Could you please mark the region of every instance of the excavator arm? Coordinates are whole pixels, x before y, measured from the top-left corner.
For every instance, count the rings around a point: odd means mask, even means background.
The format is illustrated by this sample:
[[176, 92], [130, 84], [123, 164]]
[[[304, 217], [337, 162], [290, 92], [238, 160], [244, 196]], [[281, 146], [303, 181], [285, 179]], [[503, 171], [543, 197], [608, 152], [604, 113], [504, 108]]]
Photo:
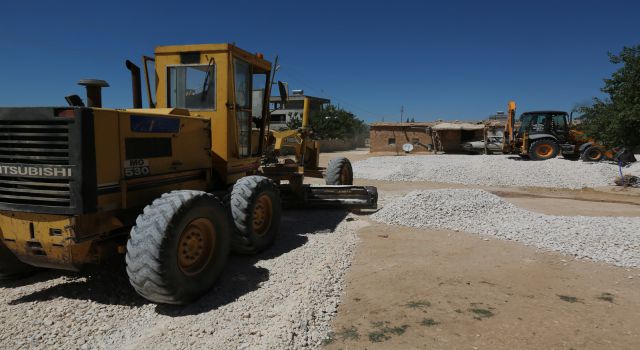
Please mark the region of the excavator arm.
[[509, 153], [513, 151], [515, 147], [515, 141], [514, 137], [515, 137], [514, 129], [515, 123], [516, 105], [515, 101], [509, 101], [508, 106], [507, 119], [504, 132], [502, 148], [503, 153]]

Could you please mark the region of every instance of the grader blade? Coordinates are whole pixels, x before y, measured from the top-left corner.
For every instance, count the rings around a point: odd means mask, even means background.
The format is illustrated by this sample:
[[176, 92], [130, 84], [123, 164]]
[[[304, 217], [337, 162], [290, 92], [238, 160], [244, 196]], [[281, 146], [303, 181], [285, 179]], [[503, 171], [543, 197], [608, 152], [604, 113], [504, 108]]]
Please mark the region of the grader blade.
[[293, 193], [289, 186], [281, 186], [281, 192], [283, 200], [283, 204], [290, 207], [296, 206], [313, 207], [327, 207], [351, 209], [376, 209], [377, 205], [378, 195], [376, 187], [368, 186], [356, 186], [346, 185], [342, 186], [316, 185], [304, 185], [300, 193]]

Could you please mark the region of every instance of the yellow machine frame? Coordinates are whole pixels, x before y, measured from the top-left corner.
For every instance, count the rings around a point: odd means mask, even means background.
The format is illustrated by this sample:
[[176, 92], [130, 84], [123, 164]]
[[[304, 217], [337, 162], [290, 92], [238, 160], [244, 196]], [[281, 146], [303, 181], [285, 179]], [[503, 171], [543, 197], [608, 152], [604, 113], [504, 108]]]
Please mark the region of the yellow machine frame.
[[[89, 106], [38, 108], [0, 109], [0, 121], [7, 120], [11, 123], [38, 115], [37, 123], [61, 123], [67, 120], [69, 130], [84, 125], [74, 136], [84, 142], [68, 149], [69, 154], [82, 153], [82, 170], [75, 164], [65, 165], [76, 176], [80, 169], [85, 177], [70, 179], [74, 185], [82, 184], [72, 195], [70, 207], [58, 207], [4, 203], [0, 199], [0, 236], [3, 244], [21, 260], [31, 265], [75, 270], [86, 263], [95, 263], [116, 252], [124, 252], [129, 230], [142, 208], [163, 194], [175, 190], [223, 191], [225, 195], [236, 181], [248, 175], [265, 175], [277, 183], [287, 179], [294, 198], [302, 200], [315, 199], [316, 203], [341, 204], [337, 197], [344, 196], [351, 205], [355, 199], [365, 198], [366, 207], [375, 206], [377, 198], [374, 189], [355, 186], [323, 189], [315, 186], [303, 193], [302, 177], [315, 171], [318, 176], [318, 145], [308, 137], [308, 101], [305, 101], [304, 121], [302, 130], [274, 133], [268, 138], [266, 134], [269, 120], [268, 99], [272, 81], [272, 65], [259, 54], [252, 54], [231, 44], [206, 44], [202, 45], [162, 46], [156, 48], [154, 58], [144, 58], [150, 108], [141, 108], [140, 71], [131, 61], [126, 64], [137, 69], [138, 91], [134, 80], [134, 109], [103, 109], [100, 102], [91, 106], [91, 101], [102, 101], [97, 88], [87, 85]], [[198, 110], [174, 107], [169, 99], [169, 68], [183, 65], [214, 65], [215, 108]], [[235, 65], [241, 61], [247, 63], [251, 74], [263, 74], [265, 83], [261, 111], [239, 121], [241, 109], [248, 110], [236, 102]], [[296, 154], [300, 160], [292, 167], [288, 164], [264, 164], [269, 139], [275, 140], [275, 149], [282, 147], [290, 137], [299, 138]], [[241, 156], [239, 122], [246, 123], [248, 132], [248, 154]], [[58, 191], [33, 189], [49, 196], [46, 200], [55, 202]], [[155, 61], [155, 69], [147, 70], [147, 61]], [[39, 200], [34, 196], [19, 201]], [[149, 88], [153, 81], [155, 86], [154, 92]], [[100, 86], [109, 86], [104, 82], [98, 81]], [[27, 182], [19, 182], [18, 186], [26, 186]], [[244, 86], [252, 94], [253, 88]]]

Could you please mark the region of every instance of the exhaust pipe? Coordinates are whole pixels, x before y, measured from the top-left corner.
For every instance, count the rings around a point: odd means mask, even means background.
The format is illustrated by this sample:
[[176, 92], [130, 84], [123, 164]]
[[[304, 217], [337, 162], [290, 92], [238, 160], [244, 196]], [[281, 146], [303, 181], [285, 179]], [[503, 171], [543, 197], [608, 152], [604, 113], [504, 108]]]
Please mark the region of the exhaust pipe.
[[101, 89], [104, 87], [109, 87], [109, 85], [106, 81], [102, 80], [94, 79], [83, 79], [78, 82], [78, 84], [86, 87], [87, 101], [87, 107], [91, 107], [102, 108], [102, 100]]
[[133, 102], [133, 108], [142, 108], [141, 84], [141, 72], [139, 67], [129, 60], [126, 60], [126, 67], [131, 73], [132, 86]]

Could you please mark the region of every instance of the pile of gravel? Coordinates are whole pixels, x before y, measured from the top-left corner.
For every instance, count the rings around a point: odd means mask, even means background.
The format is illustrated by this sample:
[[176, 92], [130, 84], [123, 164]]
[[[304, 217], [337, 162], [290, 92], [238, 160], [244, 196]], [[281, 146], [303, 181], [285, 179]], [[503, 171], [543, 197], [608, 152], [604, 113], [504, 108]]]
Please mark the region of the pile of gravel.
[[569, 254], [579, 258], [586, 258], [625, 267], [640, 266], [640, 218], [618, 217], [555, 216], [536, 213], [519, 208], [484, 190], [466, 189], [445, 189], [441, 190], [414, 191], [401, 198], [394, 200], [372, 216], [374, 220], [385, 223], [421, 228], [448, 229], [492, 236], [502, 239], [517, 241], [528, 245]]
[[346, 212], [340, 211], [294, 211], [286, 213], [283, 219], [281, 232], [276, 244], [257, 257], [233, 256], [220, 280], [211, 292], [191, 305], [183, 306], [154, 305], [139, 297], [129, 285], [122, 264], [107, 270], [97, 270], [77, 275], [46, 271], [26, 280], [0, 283], [0, 349], [44, 348], [111, 349], [115, 348], [148, 349], [202, 348], [211, 349], [301, 349], [318, 347], [330, 330], [330, 323], [335, 314], [342, 294], [344, 273], [350, 265], [357, 239], [354, 231], [367, 224], [359, 220], [345, 220]]
[[636, 176], [640, 177], [640, 155], [636, 155], [637, 162], [631, 164], [627, 167], [623, 169], [623, 174], [625, 175], [629, 175]]
[[[521, 160], [518, 156], [508, 155], [427, 155], [425, 156], [393, 156], [373, 157], [353, 164], [354, 177], [363, 179], [397, 181], [426, 181], [475, 185], [498, 186], [522, 186], [531, 187], [580, 188], [613, 185], [614, 178], [619, 175], [618, 165], [609, 162], [593, 163], [566, 160], [561, 158], [557, 158], [544, 161], [535, 161]], [[624, 173], [630, 169], [640, 169], [640, 165], [635, 164], [630, 168], [623, 168]]]

